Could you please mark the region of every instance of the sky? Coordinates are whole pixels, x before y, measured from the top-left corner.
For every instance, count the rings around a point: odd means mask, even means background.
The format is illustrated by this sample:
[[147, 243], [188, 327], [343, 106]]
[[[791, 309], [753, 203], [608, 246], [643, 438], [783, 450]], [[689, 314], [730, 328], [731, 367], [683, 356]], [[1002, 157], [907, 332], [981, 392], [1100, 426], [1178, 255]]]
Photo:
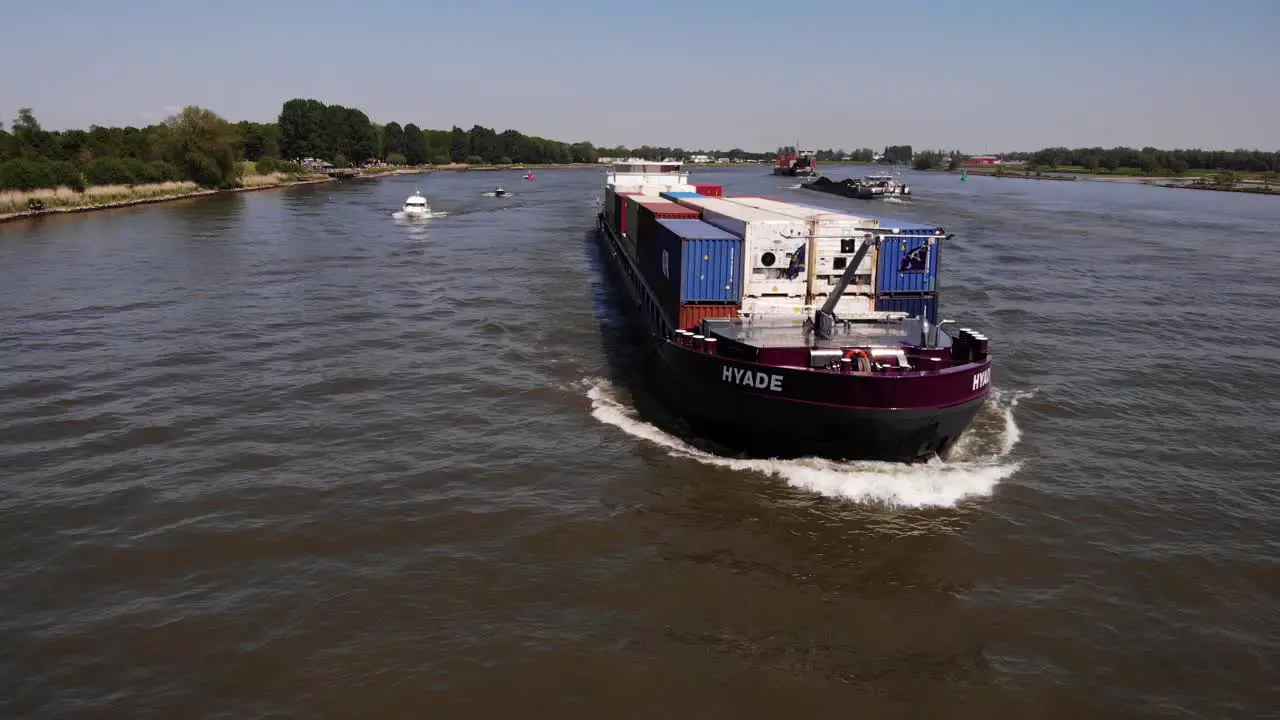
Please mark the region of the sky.
[[7, 125], [19, 107], [30, 107], [46, 129], [151, 124], [189, 103], [209, 108], [230, 120], [274, 121], [285, 99], [300, 97], [362, 109], [376, 122], [414, 123], [427, 128], [480, 125], [572, 142], [769, 151], [783, 144], [846, 149], [902, 144], [975, 153], [1033, 150], [1049, 146], [1131, 146], [1280, 149], [1280, 0], [1021, 0], [876, 0], [642, 0], [420, 0], [416, 2], [308, 0], [147, 0], [24, 2], [0, 2], [0, 119]]

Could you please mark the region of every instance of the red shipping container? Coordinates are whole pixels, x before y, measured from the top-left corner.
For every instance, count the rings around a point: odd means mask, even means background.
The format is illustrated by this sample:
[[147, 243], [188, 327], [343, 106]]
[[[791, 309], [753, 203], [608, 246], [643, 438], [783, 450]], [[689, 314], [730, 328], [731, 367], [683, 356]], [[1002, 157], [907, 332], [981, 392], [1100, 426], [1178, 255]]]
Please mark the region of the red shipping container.
[[652, 238], [654, 233], [653, 225], [657, 219], [701, 219], [700, 211], [664, 199], [644, 197], [633, 199], [637, 206], [636, 221], [637, 227], [633, 237], [635, 241], [636, 253], [642, 269], [646, 266], [648, 246], [648, 239]]
[[678, 307], [678, 329], [690, 330], [696, 333], [700, 331], [700, 324], [703, 319], [730, 318], [738, 317], [739, 306], [735, 304], [685, 304]]
[[633, 191], [618, 191], [615, 195], [614, 200], [615, 204], [614, 213], [614, 221], [616, 229], [621, 233], [626, 233], [627, 217], [626, 213], [627, 209], [626, 196], [639, 194]]
[[693, 186], [695, 191], [699, 194], [709, 197], [724, 197], [723, 186], [718, 184], [694, 184]]

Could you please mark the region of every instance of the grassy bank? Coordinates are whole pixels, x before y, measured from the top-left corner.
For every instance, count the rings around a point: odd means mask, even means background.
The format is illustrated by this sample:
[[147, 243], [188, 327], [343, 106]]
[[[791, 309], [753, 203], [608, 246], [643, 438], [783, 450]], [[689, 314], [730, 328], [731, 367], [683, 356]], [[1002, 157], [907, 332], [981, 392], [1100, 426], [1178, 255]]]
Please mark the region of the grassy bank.
[[1030, 169], [1022, 166], [979, 166], [947, 171], [951, 174], [965, 173], [978, 176], [1041, 180], [1076, 181], [1126, 182], [1160, 186], [1164, 187], [1264, 194], [1280, 194], [1280, 183], [1270, 173], [1258, 172], [1225, 172], [1206, 170], [1193, 170], [1177, 175], [1144, 172], [1137, 168], [1119, 168], [1113, 171], [1071, 167], [1047, 169], [1043, 168]]
[[0, 191], [0, 222], [52, 213], [80, 212], [160, 202], [230, 192], [247, 191], [331, 181], [325, 176], [298, 176], [281, 173], [255, 174], [241, 177], [241, 186], [230, 190], [204, 190], [192, 182], [172, 182], [132, 185], [106, 185], [90, 186], [81, 193], [65, 187], [27, 191]]

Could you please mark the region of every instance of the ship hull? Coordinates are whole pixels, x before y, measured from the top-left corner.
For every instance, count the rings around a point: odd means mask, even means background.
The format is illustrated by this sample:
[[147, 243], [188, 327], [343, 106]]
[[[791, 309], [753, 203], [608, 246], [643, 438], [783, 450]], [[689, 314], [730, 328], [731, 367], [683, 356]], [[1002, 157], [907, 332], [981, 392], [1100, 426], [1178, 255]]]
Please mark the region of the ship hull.
[[843, 460], [919, 461], [946, 454], [971, 423], [986, 396], [971, 399], [954, 406], [899, 409], [885, 409], [813, 404], [721, 387], [707, 382], [688, 353], [667, 344], [652, 344], [645, 364], [654, 390], [668, 408], [685, 419], [698, 434], [727, 447], [759, 457], [795, 457], [814, 456]]
[[[596, 232], [644, 356], [643, 366], [650, 388], [668, 409], [688, 423], [698, 435], [742, 454], [758, 457], [792, 457], [815, 456], [844, 460], [918, 461], [946, 455], [972, 421], [988, 394], [990, 360], [953, 371], [912, 378], [881, 378], [822, 374], [795, 368], [770, 367], [734, 361], [693, 350], [666, 339], [670, 328], [646, 309], [645, 288], [637, 270], [601, 216]], [[940, 397], [954, 401], [939, 405]]]

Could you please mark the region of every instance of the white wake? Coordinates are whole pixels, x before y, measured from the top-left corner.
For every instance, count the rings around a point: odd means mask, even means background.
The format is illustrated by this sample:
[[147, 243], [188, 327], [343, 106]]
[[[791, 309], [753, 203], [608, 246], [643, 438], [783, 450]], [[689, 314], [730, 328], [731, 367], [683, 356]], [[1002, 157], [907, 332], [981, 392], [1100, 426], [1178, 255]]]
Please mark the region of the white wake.
[[1007, 458], [1021, 437], [1012, 412], [1020, 399], [1030, 393], [1002, 393], [997, 389], [953, 449], [947, 462], [936, 460], [912, 465], [884, 462], [838, 462], [817, 458], [789, 460], [727, 458], [700, 450], [640, 418], [634, 409], [620, 401], [612, 384], [601, 378], [590, 378], [584, 383], [594, 417], [635, 437], [663, 448], [673, 456], [740, 472], [752, 472], [781, 478], [794, 487], [831, 497], [903, 507], [953, 507], [966, 498], [990, 496], [998, 483], [1014, 474], [1022, 465]]

